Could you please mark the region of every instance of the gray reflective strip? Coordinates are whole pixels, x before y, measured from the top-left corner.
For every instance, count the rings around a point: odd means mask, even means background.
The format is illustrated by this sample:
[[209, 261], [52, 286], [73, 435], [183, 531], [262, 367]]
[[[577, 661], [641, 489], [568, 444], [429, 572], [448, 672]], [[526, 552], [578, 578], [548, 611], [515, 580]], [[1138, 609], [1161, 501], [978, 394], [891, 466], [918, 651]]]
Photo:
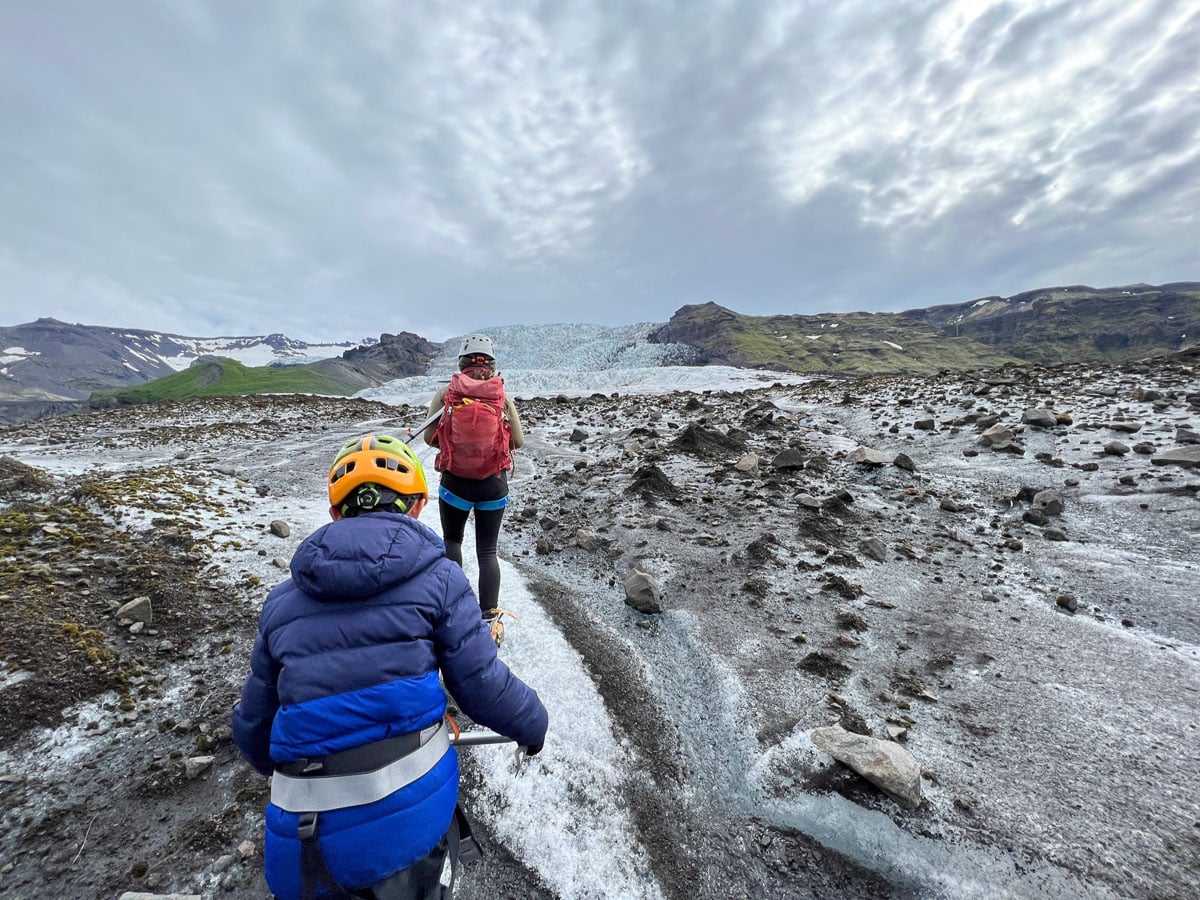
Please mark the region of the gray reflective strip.
[[423, 731], [422, 738], [425, 742], [416, 750], [374, 771], [349, 775], [292, 777], [276, 771], [271, 780], [271, 803], [288, 812], [319, 812], [373, 803], [416, 781], [430, 771], [443, 757], [450, 745], [447, 728], [444, 721]]

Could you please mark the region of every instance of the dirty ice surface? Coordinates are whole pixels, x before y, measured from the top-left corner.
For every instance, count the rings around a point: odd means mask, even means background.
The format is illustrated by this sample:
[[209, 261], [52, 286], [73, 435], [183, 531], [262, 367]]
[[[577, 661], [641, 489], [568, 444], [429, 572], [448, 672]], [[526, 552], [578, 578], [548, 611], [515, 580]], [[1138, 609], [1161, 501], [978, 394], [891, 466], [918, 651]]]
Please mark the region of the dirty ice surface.
[[[579, 656], [543, 612], [517, 568], [501, 560], [505, 606], [518, 616], [501, 653], [517, 672], [541, 694], [556, 725], [543, 752], [518, 773], [506, 747], [469, 748], [484, 775], [485, 793], [475, 809], [498, 838], [563, 898], [660, 896], [629, 818], [620, 805], [621, 787], [634, 756], [623, 744]], [[1075, 883], [1069, 872], [1035, 863], [1026, 865], [999, 850], [948, 838], [928, 839], [901, 828], [884, 813], [863, 808], [836, 794], [793, 791], [780, 798], [763, 789], [776, 756], [823, 761], [801, 730], [764, 752], [751, 740], [740, 740], [748, 689], [737, 675], [710, 658], [702, 701], [709, 718], [708, 741], [721, 747], [707, 757], [724, 760], [722, 769], [697, 772], [697, 791], [714, 790], [746, 805], [759, 804], [761, 817], [797, 829], [927, 897], [1104, 896], [1104, 885]], [[299, 541], [329, 519], [321, 482], [332, 450], [344, 435], [331, 433], [328, 443], [275, 442], [278, 457], [264, 457], [261, 445], [192, 447], [193, 455], [218, 455], [256, 483], [279, 471], [282, 458], [299, 477], [286, 494], [263, 498], [246, 496], [220, 514], [196, 510], [196, 529], [231, 535], [228, 548], [219, 543], [211, 564], [213, 577], [258, 574], [267, 584], [284, 576], [271, 560], [238, 552], [234, 537], [258, 531], [265, 519], [286, 518], [293, 533], [277, 545], [280, 557], [289, 558]], [[803, 377], [736, 369], [671, 367], [614, 369], [582, 373], [529, 368], [506, 371], [510, 392], [521, 398], [595, 393], [658, 394], [678, 390], [732, 391], [805, 381]], [[58, 474], [170, 464], [171, 451], [114, 451], [97, 460], [93, 446], [6, 447], [17, 459]], [[1010, 584], [1019, 601], [1030, 603], [1024, 615], [1046, 617], [1048, 635], [1060, 634], [1061, 616], [1038, 609], [1034, 598], [1084, 564], [1097, 568], [1137, 566], [1139, 557], [1068, 544], [1046, 552], [1045, 584]], [[116, 737], [83, 727], [92, 717], [86, 712], [45, 739], [35, 760], [0, 760], [5, 767], [35, 767], [51, 778], [55, 766], [70, 766], [87, 752], [88, 742]], [[848, 450], [879, 433], [866, 411], [845, 406], [830, 424], [826, 451]], [[412, 407], [415, 418], [444, 378], [403, 379], [359, 396]], [[1159, 642], [1166, 633], [1171, 652], [1193, 654], [1197, 635], [1189, 630], [1189, 610], [1166, 611], [1167, 625], [1155, 633], [1122, 635], [1118, 642]], [[1029, 694], [1031, 705], [1088, 707], [1086, 692], [1069, 684], [1046, 684]], [[1016, 490], [1024, 474], [1037, 483], [1045, 472], [1029, 459], [998, 459], [989, 477]], [[1114, 529], [1136, 514], [1122, 498], [1096, 491], [1081, 502], [1109, 508]], [[965, 465], [957, 449], [947, 448], [930, 467], [951, 488]], [[663, 614], [681, 645], [693, 639], [704, 625], [683, 610]], [[666, 672], [662, 693], [694, 698], [695, 671]], [[1154, 573], [1165, 580], [1145, 590], [1183, 589], [1196, 570]], [[1112, 652], [1112, 638], [1078, 641], [1077, 652]], [[464, 542], [464, 568], [473, 585], [478, 580], [469, 531]], [[234, 491], [235, 477], [215, 475], [208, 489]], [[1088, 759], [1047, 759], [1047, 765], [1087, 767]], [[439, 531], [435, 504], [430, 506], [421, 521]], [[816, 431], [820, 430], [821, 409], [803, 409]], [[1195, 534], [1163, 534], [1161, 541], [1195, 541]], [[433, 451], [417, 445], [430, 475]], [[866, 508], [880, 501], [865, 491], [857, 501]], [[976, 481], [988, 456], [971, 462]], [[1165, 495], [1155, 502], [1167, 506], [1186, 501]], [[920, 589], [916, 579], [895, 589]], [[954, 765], [948, 751], [939, 767]], [[929, 441], [950, 441], [939, 432]], [[1061, 837], [1087, 841], [1087, 834]], [[1101, 711], [1087, 711], [1094, 722]]]

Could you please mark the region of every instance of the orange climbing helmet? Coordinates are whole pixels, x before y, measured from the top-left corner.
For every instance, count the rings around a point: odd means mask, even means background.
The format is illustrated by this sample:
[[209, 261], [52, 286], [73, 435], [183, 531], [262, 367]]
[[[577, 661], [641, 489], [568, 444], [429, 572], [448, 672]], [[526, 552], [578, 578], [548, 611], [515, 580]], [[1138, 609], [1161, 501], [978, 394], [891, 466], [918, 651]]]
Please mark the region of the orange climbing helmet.
[[428, 483], [418, 456], [404, 443], [393, 436], [370, 433], [346, 443], [340, 450], [333, 463], [328, 476], [328, 493], [331, 506], [342, 508], [349, 505], [364, 511], [386, 508], [391, 504], [386, 496], [380, 497], [380, 491], [360, 490], [364, 486], [375, 486], [398, 496], [404, 502], [401, 511], [407, 511], [413, 500], [428, 497]]

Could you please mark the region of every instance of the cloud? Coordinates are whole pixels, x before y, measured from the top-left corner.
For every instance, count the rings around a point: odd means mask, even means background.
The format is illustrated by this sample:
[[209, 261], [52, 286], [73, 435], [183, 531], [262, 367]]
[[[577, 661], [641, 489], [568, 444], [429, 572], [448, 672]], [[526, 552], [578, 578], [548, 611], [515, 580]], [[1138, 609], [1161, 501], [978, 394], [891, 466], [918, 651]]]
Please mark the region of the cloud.
[[608, 324], [662, 320], [683, 303], [713, 299], [745, 312], [810, 312], [838, 308], [895, 308], [1033, 288], [1064, 278], [1097, 284], [1194, 278], [1200, 133], [1200, 10], [1180, 2], [945, 2], [839, 3], [596, 0], [563, 8], [530, 0], [419, 5], [370, 0], [310, 5], [271, 0], [238, 8], [203, 0], [122, 3], [103, 10], [69, 2], [0, 5], [0, 250], [4, 264], [0, 318], [15, 323], [39, 314], [131, 325], [143, 319], [164, 330], [282, 331], [309, 338], [353, 337], [407, 328], [437, 339], [487, 324], [576, 320]]

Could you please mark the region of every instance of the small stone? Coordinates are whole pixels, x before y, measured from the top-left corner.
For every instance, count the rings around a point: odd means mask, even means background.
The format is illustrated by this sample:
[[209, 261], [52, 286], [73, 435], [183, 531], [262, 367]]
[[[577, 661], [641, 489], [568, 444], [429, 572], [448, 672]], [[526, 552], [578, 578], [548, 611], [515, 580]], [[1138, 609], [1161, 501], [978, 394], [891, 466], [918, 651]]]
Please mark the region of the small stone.
[[286, 538], [290, 536], [290, 526], [285, 522], [281, 520], [274, 520], [270, 523], [269, 530], [271, 534], [282, 538]]
[[199, 756], [188, 758], [184, 760], [184, 767], [185, 777], [189, 780], [193, 780], [209, 769], [213, 764], [215, 757], [211, 756]]
[[115, 614], [118, 620], [128, 620], [140, 623], [149, 624], [153, 623], [153, 613], [151, 597], [143, 596], [132, 599], [118, 608]]
[[1050, 410], [1042, 408], [1026, 410], [1022, 416], [1022, 423], [1041, 428], [1052, 428], [1058, 425], [1058, 421], [1054, 413]]
[[887, 548], [885, 542], [876, 537], [861, 540], [858, 546], [860, 551], [866, 556], [879, 562], [884, 562], [887, 558]]
[[759, 458], [757, 454], [753, 452], [746, 452], [735, 464], [735, 469], [748, 474], [754, 474], [758, 472], [759, 466]]
[[589, 552], [598, 550], [602, 548], [603, 542], [601, 538], [597, 533], [580, 527], [575, 534], [575, 541], [577, 546], [582, 549]]

